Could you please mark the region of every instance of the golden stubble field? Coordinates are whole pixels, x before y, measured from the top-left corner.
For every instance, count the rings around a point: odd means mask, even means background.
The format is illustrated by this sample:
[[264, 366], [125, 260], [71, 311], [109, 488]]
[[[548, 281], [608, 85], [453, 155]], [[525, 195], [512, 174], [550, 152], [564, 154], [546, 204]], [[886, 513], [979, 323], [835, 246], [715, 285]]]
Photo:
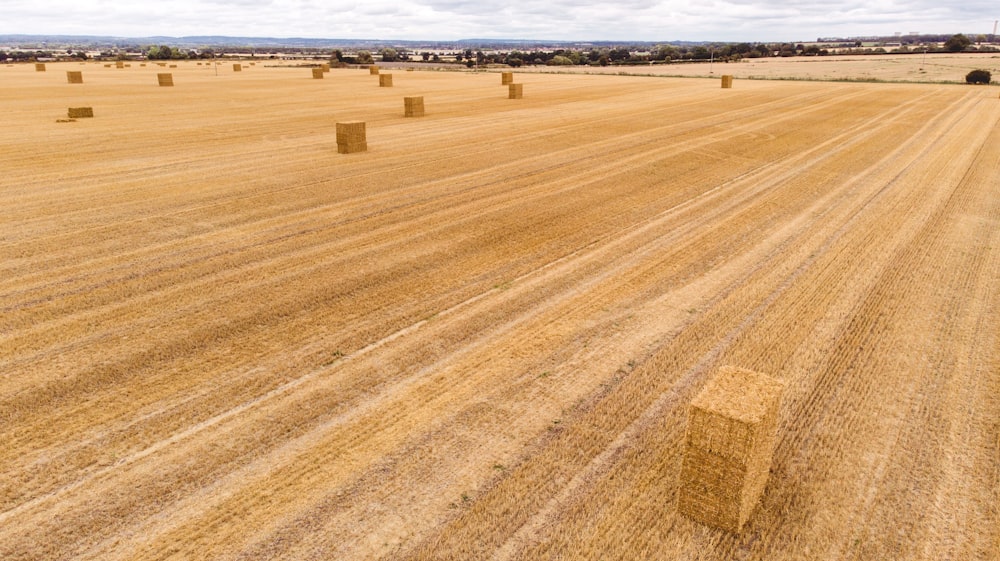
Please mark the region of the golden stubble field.
[[[743, 81], [724, 91], [716, 80], [523, 74], [524, 100], [508, 100], [498, 74], [397, 72], [391, 89], [363, 70], [335, 70], [314, 81], [308, 69], [253, 66], [240, 73], [184, 63], [175, 69], [66, 64], [0, 67], [0, 170], [0, 559], [13, 560], [294, 559], [768, 559], [997, 559], [1000, 541], [1000, 106], [995, 87]], [[784, 381], [777, 447], [762, 501], [741, 533], [727, 535], [674, 512], [688, 402], [721, 364], [760, 370]], [[367, 121], [369, 152], [338, 156], [333, 125], [346, 119]], [[427, 117], [404, 120], [402, 97], [424, 95]], [[95, 118], [57, 123], [76, 106], [93, 106]], [[155, 73], [173, 71], [175, 87], [158, 87]], [[84, 84], [66, 84], [65, 70], [83, 70]]]

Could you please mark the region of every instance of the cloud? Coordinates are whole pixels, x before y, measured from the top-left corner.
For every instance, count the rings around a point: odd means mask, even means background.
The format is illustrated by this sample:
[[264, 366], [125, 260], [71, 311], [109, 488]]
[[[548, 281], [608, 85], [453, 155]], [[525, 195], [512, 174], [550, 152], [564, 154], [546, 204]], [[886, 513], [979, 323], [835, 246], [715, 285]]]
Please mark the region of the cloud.
[[468, 0], [357, 1], [281, 0], [162, 0], [140, 3], [100, 0], [96, 2], [4, 0], [0, 33], [73, 34], [127, 36], [180, 35], [209, 35], [394, 39], [428, 39], [491, 38], [581, 40], [653, 40], [801, 41], [821, 36], [884, 35], [918, 30], [922, 33], [989, 33], [1000, 11], [994, 1], [975, 0], [948, 4], [927, 0], [853, 0], [824, 4], [803, 0], [787, 0], [777, 3], [754, 0], [708, 0], [698, 3], [687, 0], [578, 0], [479, 2]]

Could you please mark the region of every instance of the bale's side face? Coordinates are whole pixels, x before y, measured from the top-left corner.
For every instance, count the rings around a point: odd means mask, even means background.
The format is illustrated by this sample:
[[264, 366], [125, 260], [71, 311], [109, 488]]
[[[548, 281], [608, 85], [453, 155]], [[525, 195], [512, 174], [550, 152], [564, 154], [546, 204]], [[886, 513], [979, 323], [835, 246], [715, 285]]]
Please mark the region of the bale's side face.
[[404, 117], [419, 117], [424, 115], [424, 99], [421, 95], [416, 97], [404, 97]]
[[94, 115], [92, 107], [78, 107], [76, 108], [68, 108], [67, 114], [69, 118], [73, 119], [80, 118], [92, 118]]

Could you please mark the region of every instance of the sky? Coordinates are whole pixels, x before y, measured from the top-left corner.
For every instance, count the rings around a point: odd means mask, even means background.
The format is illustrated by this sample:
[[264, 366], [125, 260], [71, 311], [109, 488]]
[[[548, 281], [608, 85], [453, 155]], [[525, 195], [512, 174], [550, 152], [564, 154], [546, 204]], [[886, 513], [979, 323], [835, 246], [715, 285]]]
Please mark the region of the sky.
[[807, 41], [822, 37], [846, 37], [916, 33], [992, 33], [995, 19], [1000, 19], [1000, 0], [965, 0], [957, 3], [938, 0], [850, 0], [822, 2], [797, 0], [547, 0], [513, 0], [505, 2], [461, 0], [182, 0], [3, 0], [0, 4], [0, 34], [57, 34], [129, 37], [215, 35], [257, 37], [428, 40], [450, 40], [468, 38], [635, 41]]

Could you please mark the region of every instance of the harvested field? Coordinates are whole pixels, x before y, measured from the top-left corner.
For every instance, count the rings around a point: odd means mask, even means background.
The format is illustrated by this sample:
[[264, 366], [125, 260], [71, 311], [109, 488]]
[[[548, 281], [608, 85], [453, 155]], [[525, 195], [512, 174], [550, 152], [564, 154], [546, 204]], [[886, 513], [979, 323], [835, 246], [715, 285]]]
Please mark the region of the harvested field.
[[[251, 72], [210, 72], [188, 63], [175, 70], [184, 88], [149, 88], [151, 75], [89, 65], [86, 83], [67, 88], [60, 63], [42, 74], [29, 65], [0, 69], [5, 125], [0, 132], [0, 510], [0, 558], [5, 561], [203, 559], [471, 560], [620, 559], [997, 559], [1000, 542], [1000, 108], [995, 87], [739, 80], [737, 96], [712, 79], [520, 74], [531, 94], [515, 104], [504, 98], [495, 74], [413, 72], [393, 89], [374, 88], [367, 70], [333, 70], [323, 101], [302, 84], [302, 69], [257, 67]], [[766, 373], [783, 384], [772, 467], [759, 504], [738, 534], [711, 529], [676, 512], [688, 407], [714, 371], [724, 364]], [[369, 151], [339, 156], [335, 124], [365, 121]], [[435, 110], [419, 120], [400, 115], [399, 96], [431, 96]], [[80, 104], [99, 108], [100, 118], [56, 125], [52, 117]]]
[[[859, 55], [836, 55], [817, 57], [780, 57], [749, 59], [731, 63], [708, 62], [598, 67], [583, 66], [559, 67], [557, 72], [568, 73], [647, 75], [700, 77], [732, 75], [737, 79], [758, 79], [911, 82], [940, 82], [963, 83], [966, 74], [973, 69], [988, 69], [996, 77], [1000, 72], [1000, 53], [969, 53], [959, 54], [931, 53], [926, 55], [915, 54]], [[520, 67], [517, 72], [554, 72], [553, 67], [537, 66]]]

